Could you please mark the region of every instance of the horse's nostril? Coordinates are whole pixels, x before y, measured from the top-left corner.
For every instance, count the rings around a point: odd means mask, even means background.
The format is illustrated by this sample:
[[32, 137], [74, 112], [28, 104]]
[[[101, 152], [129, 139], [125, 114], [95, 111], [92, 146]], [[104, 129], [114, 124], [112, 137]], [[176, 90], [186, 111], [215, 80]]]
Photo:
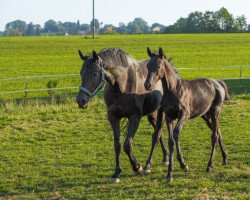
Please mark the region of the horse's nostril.
[[146, 81], [144, 85], [147, 90], [149, 90], [151, 88], [151, 84], [147, 82]]

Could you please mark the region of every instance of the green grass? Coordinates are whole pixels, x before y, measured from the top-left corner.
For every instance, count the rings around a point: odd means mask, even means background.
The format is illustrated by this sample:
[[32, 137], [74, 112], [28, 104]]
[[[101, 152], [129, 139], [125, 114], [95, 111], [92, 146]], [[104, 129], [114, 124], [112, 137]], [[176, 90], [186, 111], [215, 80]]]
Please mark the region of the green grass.
[[[95, 39], [87, 39], [81, 36], [57, 37], [0, 37], [0, 78], [36, 75], [61, 74], [78, 74], [82, 63], [76, 50], [81, 49], [84, 53], [89, 54], [94, 50], [98, 51], [104, 48], [111, 47], [119, 47], [130, 53], [137, 59], [142, 59], [147, 58], [146, 47], [148, 46], [152, 49], [158, 49], [160, 45], [165, 51], [168, 57], [173, 57], [173, 62], [177, 68], [193, 68], [193, 70], [180, 70], [181, 76], [188, 79], [200, 77], [225, 78], [237, 78], [241, 75], [239, 68], [220, 68], [224, 66], [250, 66], [250, 34], [177, 34], [173, 35], [127, 35], [99, 36]], [[25, 79], [18, 81], [0, 81], [0, 91], [10, 91], [14, 90], [25, 89]], [[41, 79], [28, 79], [28, 86], [30, 89], [39, 88], [45, 88], [48, 81], [55, 79], [53, 78], [43, 78]], [[58, 78], [60, 87], [80, 84], [80, 77], [70, 78]], [[250, 77], [250, 68], [243, 68], [242, 77]], [[28, 96], [47, 95], [47, 91], [38, 93], [30, 93]], [[24, 97], [24, 94], [15, 94], [7, 97]]]
[[[28, 99], [0, 100], [0, 199], [150, 199], [188, 199], [197, 198], [226, 199], [249, 199], [249, 184], [250, 108], [250, 95], [237, 96], [232, 100], [227, 102], [223, 109], [221, 119], [221, 127], [226, 148], [229, 153], [229, 166], [221, 166], [222, 159], [218, 148], [216, 154], [214, 171], [210, 174], [204, 172], [209, 158], [211, 146], [210, 131], [201, 119], [194, 119], [187, 123], [182, 132], [181, 141], [184, 157], [190, 168], [189, 173], [182, 172], [175, 158], [174, 182], [168, 186], [165, 179], [167, 166], [160, 166], [162, 157], [160, 147], [157, 148], [153, 161], [153, 173], [146, 176], [137, 176], [133, 174], [128, 159], [123, 151], [121, 156], [123, 170], [120, 184], [110, 184], [108, 181], [114, 170], [114, 156], [112, 131], [106, 119], [106, 109], [100, 95], [93, 100], [89, 108], [85, 110], [78, 109], [74, 99], [62, 95], [59, 100], [55, 98], [51, 103], [48, 99]], [[71, 37], [40, 37], [0, 38], [0, 78], [38, 75], [79, 73], [82, 64], [77, 53], [78, 48], [88, 55], [94, 49], [98, 51], [106, 47], [119, 47], [130, 53], [137, 59], [147, 58], [146, 46], [156, 49], [163, 47], [168, 56], [174, 58], [173, 62], [177, 68], [193, 68], [193, 70], [180, 70], [181, 76], [188, 79], [199, 77], [228, 78], [239, 77], [239, 69], [231, 68], [221, 68], [221, 66], [250, 66], [250, 34], [209, 34], [191, 35], [140, 35], [118, 36], [100, 36], [96, 39], [85, 39], [79, 36]], [[133, 151], [140, 163], [145, 164], [150, 149], [153, 130], [147, 121], [143, 118], [133, 144]], [[0, 81], [0, 92], [25, 88], [25, 81], [8, 82]], [[44, 87], [52, 78], [28, 80], [29, 89]], [[76, 78], [60, 78], [58, 87], [70, 85], [80, 85], [80, 77]], [[47, 92], [29, 93], [29, 97], [40, 96], [48, 96]], [[250, 68], [243, 68], [243, 77], [250, 77]], [[9, 97], [24, 97], [24, 94], [6, 96]], [[125, 138], [125, 133], [122, 133], [122, 142]], [[68, 92], [77, 92], [76, 89]], [[166, 128], [164, 132], [167, 138]]]
[[[153, 159], [153, 169], [152, 174], [141, 176], [134, 175], [124, 151], [121, 156], [123, 170], [120, 184], [109, 184], [109, 179], [113, 172], [114, 166], [114, 156], [112, 131], [106, 119], [106, 110], [102, 99], [97, 98], [92, 101], [88, 109], [84, 110], [78, 109], [73, 99], [69, 99], [63, 103], [57, 104], [42, 100], [24, 100], [18, 103], [14, 101], [2, 101], [0, 109], [0, 181], [0, 198], [5, 199], [140, 199], [185, 199], [200, 198], [223, 199], [227, 198], [234, 199], [249, 199], [249, 180], [250, 170], [249, 166], [250, 138], [250, 95], [243, 95], [226, 102], [223, 109], [220, 122], [225, 146], [229, 154], [229, 166], [222, 166], [222, 158], [218, 147], [216, 153], [214, 171], [210, 174], [204, 173], [210, 155], [211, 143], [210, 139], [211, 133], [201, 119], [190, 120], [182, 131], [181, 142], [184, 158], [189, 165], [189, 173], [184, 173], [180, 168], [176, 158], [175, 159], [174, 181], [170, 185], [166, 184], [165, 176], [167, 167], [160, 165], [162, 157], [159, 145]], [[150, 148], [152, 128], [144, 117], [133, 142], [133, 152], [141, 164], [145, 164]], [[125, 133], [122, 133], [122, 142], [125, 138]], [[167, 137], [166, 128], [163, 133]]]

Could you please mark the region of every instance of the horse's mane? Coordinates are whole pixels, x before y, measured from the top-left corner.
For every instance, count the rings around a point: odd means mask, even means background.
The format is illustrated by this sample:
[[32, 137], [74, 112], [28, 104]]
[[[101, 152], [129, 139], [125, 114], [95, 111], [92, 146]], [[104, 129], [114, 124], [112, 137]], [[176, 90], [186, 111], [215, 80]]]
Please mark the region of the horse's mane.
[[125, 68], [127, 68], [136, 64], [137, 64], [138, 66], [137, 61], [133, 56], [126, 52], [121, 49], [117, 48], [104, 48], [97, 54], [101, 57], [105, 64], [114, 67], [121, 66]]

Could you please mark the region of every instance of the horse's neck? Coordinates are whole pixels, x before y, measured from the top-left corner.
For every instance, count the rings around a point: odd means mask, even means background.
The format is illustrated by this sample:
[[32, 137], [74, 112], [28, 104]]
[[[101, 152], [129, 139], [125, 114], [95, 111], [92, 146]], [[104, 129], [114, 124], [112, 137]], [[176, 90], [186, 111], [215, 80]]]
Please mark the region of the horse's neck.
[[117, 66], [112, 68], [104, 70], [104, 72], [105, 76], [109, 79], [112, 85], [113, 85], [116, 83], [118, 85], [121, 92], [122, 93], [137, 93], [137, 83], [138, 79], [136, 75], [136, 69], [135, 69], [132, 67], [125, 68], [120, 66]]
[[170, 64], [166, 64], [168, 65], [165, 65], [164, 75], [162, 79], [163, 88], [165, 92], [172, 92], [176, 91], [177, 87], [177, 81], [180, 80], [180, 76], [179, 78], [178, 76]]

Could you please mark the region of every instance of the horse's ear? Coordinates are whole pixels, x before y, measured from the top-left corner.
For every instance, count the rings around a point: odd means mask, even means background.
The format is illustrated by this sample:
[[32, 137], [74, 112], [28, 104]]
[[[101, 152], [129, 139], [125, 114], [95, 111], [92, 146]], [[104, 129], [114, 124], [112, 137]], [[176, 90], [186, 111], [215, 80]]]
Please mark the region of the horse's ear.
[[150, 58], [151, 57], [153, 56], [151, 51], [149, 47], [147, 47], [147, 52]]
[[83, 54], [82, 53], [79, 49], [78, 51], [79, 55], [82, 60], [85, 61], [87, 58], [87, 56]]
[[162, 48], [160, 46], [159, 49], [159, 55], [162, 59], [164, 57], [164, 53]]
[[95, 61], [98, 60], [98, 56], [96, 52], [96, 51], [93, 50], [92, 52], [92, 56]]

